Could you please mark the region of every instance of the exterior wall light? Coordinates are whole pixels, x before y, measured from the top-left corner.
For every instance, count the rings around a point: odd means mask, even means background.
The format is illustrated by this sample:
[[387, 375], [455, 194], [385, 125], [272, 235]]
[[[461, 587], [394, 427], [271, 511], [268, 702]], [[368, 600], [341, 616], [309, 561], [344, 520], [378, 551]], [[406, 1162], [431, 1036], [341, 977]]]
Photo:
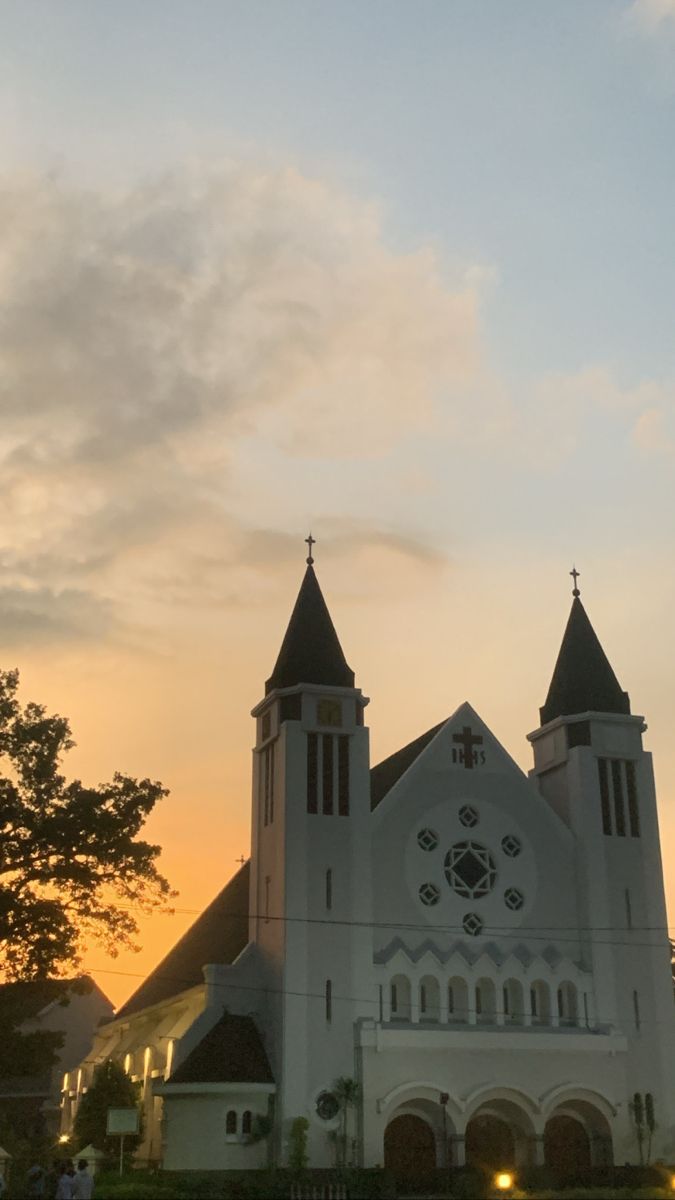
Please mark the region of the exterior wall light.
[[59, 1144], [64, 1144], [70, 1141], [70, 1137], [68, 1133], [64, 1133], [59, 1136], [58, 1140]]
[[508, 1172], [498, 1172], [495, 1177], [495, 1187], [501, 1195], [505, 1195], [513, 1189], [514, 1183], [514, 1177], [512, 1173]]

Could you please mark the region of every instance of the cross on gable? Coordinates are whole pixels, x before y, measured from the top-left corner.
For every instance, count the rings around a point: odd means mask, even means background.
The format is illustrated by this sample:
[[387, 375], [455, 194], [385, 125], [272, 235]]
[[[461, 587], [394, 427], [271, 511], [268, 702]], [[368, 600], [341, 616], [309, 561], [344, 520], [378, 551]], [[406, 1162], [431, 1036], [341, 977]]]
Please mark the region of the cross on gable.
[[[460, 734], [453, 734], [453, 742], [458, 743], [461, 748], [459, 754], [453, 747], [453, 761], [457, 761], [457, 757], [463, 764], [466, 769], [472, 769], [478, 762], [478, 755], [474, 750], [474, 746], [482, 745], [483, 741], [482, 735], [473, 734], [471, 730], [470, 726], [463, 726]], [[482, 757], [484, 759], [484, 753]]]

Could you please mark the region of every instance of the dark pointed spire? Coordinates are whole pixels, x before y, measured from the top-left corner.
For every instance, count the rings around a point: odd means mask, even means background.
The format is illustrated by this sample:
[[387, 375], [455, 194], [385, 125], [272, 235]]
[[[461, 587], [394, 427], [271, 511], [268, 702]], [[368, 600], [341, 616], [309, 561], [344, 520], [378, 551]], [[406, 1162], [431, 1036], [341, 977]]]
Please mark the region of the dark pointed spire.
[[570, 716], [589, 711], [630, 715], [630, 704], [628, 694], [622, 690], [580, 600], [575, 578], [574, 599], [545, 703], [540, 709], [541, 725], [545, 724], [559, 716]]
[[347, 664], [336, 632], [314, 571], [310, 545], [307, 568], [272, 675], [266, 682], [266, 695], [274, 689], [291, 687], [303, 683], [342, 687], [354, 687], [354, 673]]

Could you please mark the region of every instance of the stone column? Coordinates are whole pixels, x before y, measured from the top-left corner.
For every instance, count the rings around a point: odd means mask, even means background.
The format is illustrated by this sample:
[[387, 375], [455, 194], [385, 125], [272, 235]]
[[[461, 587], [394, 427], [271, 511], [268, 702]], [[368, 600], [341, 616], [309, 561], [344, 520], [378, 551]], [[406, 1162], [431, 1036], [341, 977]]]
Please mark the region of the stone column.
[[456, 1167], [462, 1167], [466, 1165], [465, 1142], [465, 1137], [463, 1133], [460, 1135], [452, 1135], [449, 1140], [452, 1148], [452, 1165]]

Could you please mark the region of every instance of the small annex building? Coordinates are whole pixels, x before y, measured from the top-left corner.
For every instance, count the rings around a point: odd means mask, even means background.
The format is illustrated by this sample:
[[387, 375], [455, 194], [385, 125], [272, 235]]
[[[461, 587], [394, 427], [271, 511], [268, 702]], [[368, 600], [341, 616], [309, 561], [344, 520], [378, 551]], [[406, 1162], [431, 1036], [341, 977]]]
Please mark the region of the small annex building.
[[[651, 1156], [667, 1158], [675, 1153], [675, 1020], [652, 757], [643, 745], [644, 718], [634, 714], [589, 620], [575, 584], [571, 611], [539, 722], [529, 736], [534, 762], [526, 776], [468, 702], [371, 769], [365, 697], [347, 663], [319, 586], [311, 556], [271, 677], [255, 710], [251, 856], [189, 930], [99, 1034], [79, 1082], [85, 1089], [95, 1062], [116, 1058], [140, 1085], [147, 1123], [139, 1157], [175, 1169], [241, 1168], [288, 1161], [291, 1122], [306, 1117], [310, 1165], [331, 1166], [343, 1143], [335, 1081], [342, 1076], [360, 1085], [348, 1118], [347, 1161], [415, 1171], [462, 1163], [599, 1165], [640, 1160], [630, 1107], [635, 1093], [651, 1100], [657, 1124]], [[63, 1109], [64, 1130], [71, 1122], [74, 1105]]]
[[[82, 1060], [87, 1057], [99, 1025], [110, 1020], [114, 1011], [112, 1004], [89, 976], [75, 979], [39, 979], [0, 984], [0, 1029], [3, 1033], [3, 1048], [0, 1052], [0, 1123], [18, 1136], [28, 1138], [37, 1135], [51, 1136], [57, 1134], [64, 1118], [70, 1118], [64, 1110]], [[42, 1034], [54, 1035], [55, 1062], [46, 1066], [40, 1062], [45, 1058]], [[12, 1036], [14, 1031], [24, 1036], [19, 1057]]]

